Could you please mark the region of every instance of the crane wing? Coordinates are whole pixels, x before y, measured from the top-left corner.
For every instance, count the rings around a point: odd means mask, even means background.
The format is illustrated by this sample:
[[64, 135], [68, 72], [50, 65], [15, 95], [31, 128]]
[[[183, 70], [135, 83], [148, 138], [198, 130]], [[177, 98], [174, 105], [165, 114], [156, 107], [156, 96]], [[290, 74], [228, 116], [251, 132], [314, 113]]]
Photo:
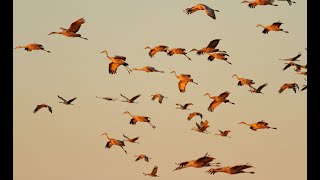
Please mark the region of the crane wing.
[[293, 65], [290, 63], [288, 63], [283, 69], [283, 71], [290, 67], [291, 66]]
[[264, 87], [268, 85], [269, 84], [265, 83], [264, 84], [258, 87], [257, 91], [260, 92]]
[[221, 101], [215, 101], [215, 100], [209, 105], [208, 110], [209, 111], [211, 112], [214, 111], [215, 108], [223, 102]]
[[126, 59], [127, 58], [123, 56], [119, 56], [117, 55], [113, 57], [116, 59], [120, 59], [125, 61]]
[[238, 165], [234, 166], [230, 168], [231, 170], [232, 171], [233, 171], [237, 172], [251, 167], [253, 166], [247, 165]]
[[183, 93], [184, 92], [185, 92], [186, 87], [188, 83], [188, 81], [181, 81], [181, 79], [178, 83], [179, 91]]
[[187, 119], [190, 120], [197, 114], [194, 113], [190, 113]]
[[109, 67], [108, 71], [109, 69], [109, 74], [116, 74], [117, 70], [117, 68], [121, 65], [116, 63], [111, 62], [110, 64], [109, 62]]
[[159, 98], [159, 102], [161, 105], [164, 98], [164, 96], [160, 96]]
[[208, 45], [207, 48], [213, 48], [214, 49], [218, 44], [220, 40], [221, 39], [214, 39], [216, 40], [212, 40]]
[[65, 102], [67, 102], [65, 99], [58, 95], [58, 99], [59, 98]]
[[212, 9], [208, 7], [205, 8], [205, 13], [209, 16], [214, 19], [216, 19], [216, 17], [213, 9]]
[[52, 107], [48, 106], [47, 106], [50, 113], [52, 113]]
[[35, 113], [44, 106], [38, 105], [37, 106], [34, 110], [33, 112]]
[[281, 93], [286, 89], [288, 88], [288, 84], [285, 84], [281, 86], [278, 92]]
[[85, 21], [84, 18], [81, 18], [72, 23], [68, 29], [67, 30], [67, 31], [75, 33], [79, 30], [82, 24], [86, 22]]
[[195, 164], [197, 164], [201, 167], [203, 167], [213, 160], [215, 158], [205, 156], [205, 157], [198, 158], [195, 162]]
[[219, 99], [224, 99], [228, 97], [230, 93], [231, 92], [226, 91], [224, 92], [219, 95]]
[[133, 101], [140, 97], [142, 95], [140, 94], [137, 95], [130, 99], [132, 101]]
[[71, 103], [72, 102], [76, 99], [78, 98], [75, 98], [77, 97], [73, 98], [68, 101], [67, 102], [67, 103]]
[[155, 176], [153, 175], [156, 175], [158, 168], [159, 167], [155, 166], [152, 171], [151, 174], [151, 175]]

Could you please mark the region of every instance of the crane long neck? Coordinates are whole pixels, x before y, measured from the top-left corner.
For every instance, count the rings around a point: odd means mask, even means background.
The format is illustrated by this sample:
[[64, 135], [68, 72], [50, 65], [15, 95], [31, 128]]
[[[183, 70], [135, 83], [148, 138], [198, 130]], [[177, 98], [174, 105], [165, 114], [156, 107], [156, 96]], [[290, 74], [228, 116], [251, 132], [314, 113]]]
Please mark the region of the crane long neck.
[[25, 48], [27, 46], [17, 46], [15, 49], [21, 48]]
[[135, 117], [129, 112], [126, 113], [128, 114], [132, 117]]
[[104, 133], [109, 141], [110, 140], [112, 139], [108, 136], [108, 134], [107, 133]]

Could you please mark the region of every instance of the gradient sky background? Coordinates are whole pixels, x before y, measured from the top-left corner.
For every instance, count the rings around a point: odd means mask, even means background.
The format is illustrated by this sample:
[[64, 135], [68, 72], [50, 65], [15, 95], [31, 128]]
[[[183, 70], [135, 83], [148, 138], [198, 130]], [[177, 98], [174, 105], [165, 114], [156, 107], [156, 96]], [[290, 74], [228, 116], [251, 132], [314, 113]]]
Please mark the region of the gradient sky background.
[[[159, 165], [158, 174], [160, 179], [190, 180], [194, 178], [228, 180], [259, 180], [282, 179], [299, 180], [307, 178], [307, 130], [307, 91], [299, 91], [295, 94], [291, 89], [279, 94], [278, 90], [282, 84], [295, 82], [301, 87], [306, 84], [303, 75], [296, 74], [292, 67], [283, 72], [284, 62], [277, 59], [294, 57], [299, 52], [303, 53], [298, 64], [306, 65], [307, 61], [307, 1], [298, 0], [290, 7], [287, 2], [275, 1], [279, 6], [262, 6], [251, 9], [239, 0], [156, 0], [140, 0], [136, 1], [114, 0], [95, 1], [75, 0], [61, 1], [13, 0], [13, 46], [35, 43], [41, 43], [51, 54], [41, 51], [28, 52], [22, 49], [13, 49], [13, 102], [14, 108], [13, 155], [13, 176], [15, 180], [38, 180], [75, 179], [80, 180], [121, 179], [149, 179], [141, 173], [150, 173], [154, 165]], [[207, 55], [199, 56], [193, 52], [188, 54], [192, 62], [181, 55], [168, 56], [163, 53], [156, 54], [152, 60], [148, 55], [148, 51], [144, 47], [162, 44], [171, 47], [181, 47], [188, 50], [205, 47], [212, 39], [222, 39], [217, 47], [228, 52], [231, 65], [219, 60], [211, 62], [207, 61]], [[212, 176], [204, 172], [210, 168], [189, 168], [174, 172], [177, 163], [198, 158], [208, 153], [224, 166], [249, 163], [256, 168], [246, 169], [256, 173], [232, 175], [219, 173]], [[110, 61], [100, 52], [107, 49], [110, 56], [119, 55], [126, 56], [130, 68], [152, 66], [166, 73], [148, 73], [136, 71], [129, 75], [123, 66], [119, 67], [117, 75], [109, 75], [107, 69]], [[122, 134], [132, 137], [140, 136], [139, 144], [126, 143], [127, 155], [117, 146], [105, 150], [106, 138], [100, 135], [106, 131], [114, 139], [123, 139]], [[83, 16], [86, 21], [78, 32], [89, 39], [71, 38], [60, 35], [47, 35], [52, 31], [59, 31], [61, 27], [68, 28], [70, 24]], [[206, 110], [212, 99], [203, 96], [207, 91], [212, 95], [218, 95], [225, 91], [231, 91], [228, 99], [237, 105], [221, 104], [212, 113]], [[248, 87], [238, 87], [234, 73], [241, 77], [254, 79], [256, 88], [267, 81], [269, 85], [263, 89], [264, 94], [251, 94]], [[216, 13], [217, 19], [213, 20], [201, 11], [187, 16], [183, 10], [198, 3], [202, 3], [220, 11]], [[189, 113], [196, 111], [203, 113], [203, 120], [209, 120], [209, 135], [190, 130], [201, 119], [195, 116], [190, 122], [186, 119]], [[174, 69], [178, 74], [190, 74], [199, 85], [189, 83], [185, 93], [180, 93], [177, 86], [178, 80], [173, 74], [168, 73]], [[142, 93], [136, 104], [130, 104], [117, 101], [111, 102], [95, 98], [99, 96], [120, 97], [120, 93], [130, 97]], [[281, 27], [290, 33], [270, 32], [266, 36], [257, 24], [268, 25], [279, 20], [284, 23]], [[156, 129], [152, 129], [147, 123], [138, 123], [134, 126], [129, 124], [130, 118], [124, 111], [128, 111], [135, 115], [149, 116]], [[270, 126], [278, 129], [251, 131], [248, 126], [237, 124], [242, 121], [251, 123], [266, 120]], [[53, 107], [53, 115], [43, 108], [34, 115], [33, 109], [40, 103], [47, 103]], [[60, 105], [57, 94], [67, 99], [78, 97], [73, 106]], [[160, 93], [169, 97], [161, 103], [150, 101], [150, 94]], [[176, 110], [175, 103], [182, 103], [193, 102], [188, 111]], [[142, 161], [135, 162], [135, 156], [142, 153], [152, 158], [149, 163]], [[214, 135], [219, 129], [224, 130], [229, 129], [231, 138], [226, 138]]]

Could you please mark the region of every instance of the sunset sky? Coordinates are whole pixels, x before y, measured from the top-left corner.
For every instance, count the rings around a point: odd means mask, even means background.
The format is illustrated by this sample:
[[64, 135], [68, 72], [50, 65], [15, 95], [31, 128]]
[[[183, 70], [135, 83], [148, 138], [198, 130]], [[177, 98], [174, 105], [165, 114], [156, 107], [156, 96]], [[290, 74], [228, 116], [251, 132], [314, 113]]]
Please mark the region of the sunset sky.
[[[284, 83], [297, 83], [301, 89], [306, 83], [304, 75], [297, 74], [292, 66], [283, 72], [284, 62], [277, 59], [290, 58], [302, 53], [297, 63], [303, 65], [307, 64], [307, 1], [298, 0], [291, 6], [285, 1], [275, 1], [279, 6], [257, 6], [254, 10], [240, 0], [148, 0], [104, 0], [88, 1], [84, 0], [52, 1], [30, 0], [13, 0], [13, 43], [14, 47], [31, 43], [39, 43], [52, 53], [37, 51], [28, 52], [23, 49], [13, 49], [13, 179], [18, 180], [90, 180], [112, 179], [121, 180], [138, 180], [146, 178], [142, 173], [150, 173], [155, 165], [159, 167], [158, 171], [159, 179], [190, 180], [197, 178], [205, 180], [215, 179], [224, 180], [263, 180], [278, 179], [299, 180], [307, 178], [307, 90], [294, 93], [292, 89], [287, 89], [281, 95], [277, 92]], [[232, 175], [221, 173], [210, 175], [205, 172], [211, 167], [198, 168], [188, 168], [173, 172], [178, 163], [203, 157], [207, 153], [223, 166], [230, 166], [248, 163], [254, 167], [244, 171], [254, 171], [256, 174], [240, 174]], [[116, 75], [108, 74], [108, 65], [111, 61], [100, 51], [108, 50], [110, 56], [120, 55], [125, 56], [130, 69], [151, 66], [166, 73], [150, 73], [135, 71], [129, 74], [123, 66], [119, 67]], [[207, 61], [208, 55], [197, 55], [189, 50], [204, 48], [212, 39], [222, 39], [217, 47], [228, 52], [231, 65], [220, 60]], [[191, 61], [181, 55], [169, 56], [160, 52], [150, 59], [146, 45], [151, 47], [162, 44], [174, 48], [185, 48]], [[48, 36], [51, 31], [60, 31], [60, 27], [68, 28], [70, 24], [80, 18], [87, 20], [77, 32], [88, 39], [72, 38], [57, 34]], [[131, 138], [139, 136], [138, 144], [126, 142], [127, 155], [117, 145], [105, 150], [106, 136], [99, 136], [106, 131], [112, 138], [123, 140], [123, 133]], [[212, 100], [203, 95], [208, 92], [215, 97], [225, 91], [231, 92], [228, 99], [236, 104], [221, 103], [213, 112], [206, 111]], [[215, 21], [200, 10], [188, 16], [182, 10], [201, 3], [218, 10]], [[187, 116], [194, 111], [202, 112], [203, 120], [209, 120], [209, 135], [190, 130], [202, 121], [198, 116], [188, 121]], [[255, 81], [254, 88], [268, 82], [261, 94], [251, 94], [248, 86], [237, 86], [238, 81], [232, 74]], [[174, 70], [179, 74], [190, 74], [197, 84], [189, 83], [184, 94], [178, 91], [178, 79], [170, 72]], [[276, 32], [262, 33], [263, 29], [256, 24], [269, 25], [279, 20], [284, 23], [281, 27], [290, 33]], [[262, 120], [268, 122], [270, 127], [279, 128], [253, 131], [238, 122], [254, 123]], [[128, 124], [131, 118], [125, 111], [129, 111], [132, 115], [141, 115], [151, 117], [151, 123], [155, 125], [155, 130], [147, 123]], [[150, 95], [160, 93], [168, 97], [161, 104], [151, 100]], [[120, 93], [130, 98], [138, 94], [142, 94], [133, 104], [124, 103]], [[73, 105], [67, 106], [59, 102], [58, 95], [68, 99], [77, 97]], [[44, 103], [50, 105], [53, 110], [52, 115], [46, 108], [33, 113], [36, 105]], [[144, 154], [152, 158], [149, 162], [141, 161], [135, 162], [135, 155]], [[183, 104], [193, 102], [188, 111], [176, 109], [176, 103]], [[231, 130], [230, 138], [213, 135], [222, 130]], [[95, 96], [117, 97], [118, 101], [105, 101]]]

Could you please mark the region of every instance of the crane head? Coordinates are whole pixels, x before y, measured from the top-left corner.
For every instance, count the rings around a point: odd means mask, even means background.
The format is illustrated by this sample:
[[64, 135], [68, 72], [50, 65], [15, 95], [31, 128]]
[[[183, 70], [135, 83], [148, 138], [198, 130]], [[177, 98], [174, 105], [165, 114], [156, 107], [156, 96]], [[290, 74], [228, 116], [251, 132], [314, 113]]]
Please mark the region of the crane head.
[[148, 46], [143, 49], [152, 49]]
[[107, 50], [104, 50], [100, 53], [107, 53]]

